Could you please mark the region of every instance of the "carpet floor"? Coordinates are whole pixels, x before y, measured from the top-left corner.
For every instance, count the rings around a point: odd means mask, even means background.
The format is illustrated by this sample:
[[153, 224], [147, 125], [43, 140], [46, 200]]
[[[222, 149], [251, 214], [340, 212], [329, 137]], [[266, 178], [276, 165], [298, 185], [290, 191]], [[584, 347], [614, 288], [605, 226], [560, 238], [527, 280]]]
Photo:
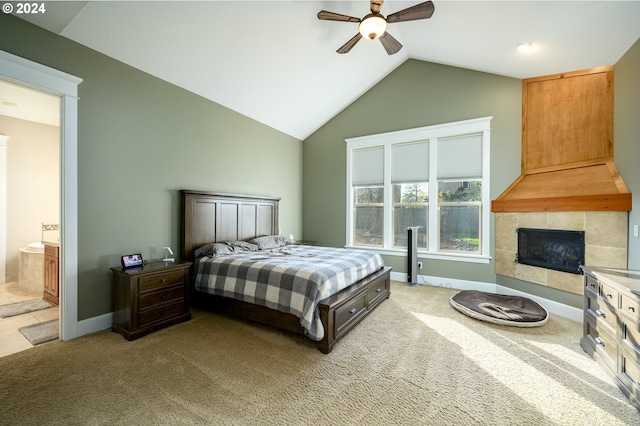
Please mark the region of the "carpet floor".
[[323, 355], [305, 338], [201, 310], [192, 309], [193, 319], [131, 342], [108, 330], [66, 342], [54, 341], [0, 359], [0, 424], [99, 425], [397, 425], [639, 425], [640, 415], [599, 366], [579, 347], [582, 325], [553, 315], [542, 328], [513, 328], [482, 322], [458, 313], [448, 302], [455, 290], [423, 286], [412, 288], [393, 282], [391, 297], [336, 345], [331, 354]]

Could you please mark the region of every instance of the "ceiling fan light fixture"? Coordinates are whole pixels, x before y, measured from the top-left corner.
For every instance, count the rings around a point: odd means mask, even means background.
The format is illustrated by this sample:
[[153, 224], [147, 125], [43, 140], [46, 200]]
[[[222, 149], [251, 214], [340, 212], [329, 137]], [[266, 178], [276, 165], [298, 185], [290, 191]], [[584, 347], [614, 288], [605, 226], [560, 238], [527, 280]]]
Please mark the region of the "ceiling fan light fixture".
[[384, 34], [387, 28], [387, 22], [382, 15], [373, 13], [366, 16], [360, 23], [358, 28], [361, 35], [366, 38], [373, 40], [378, 38]]

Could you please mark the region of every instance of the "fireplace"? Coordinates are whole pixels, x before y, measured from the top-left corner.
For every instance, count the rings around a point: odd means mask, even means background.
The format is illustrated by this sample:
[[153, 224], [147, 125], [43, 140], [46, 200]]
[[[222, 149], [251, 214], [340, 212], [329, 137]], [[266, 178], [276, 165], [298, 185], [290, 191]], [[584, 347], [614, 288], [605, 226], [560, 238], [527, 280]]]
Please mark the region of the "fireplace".
[[551, 229], [517, 228], [518, 237], [516, 262], [523, 264], [576, 274], [581, 274], [580, 268], [585, 262], [585, 231], [575, 231]]

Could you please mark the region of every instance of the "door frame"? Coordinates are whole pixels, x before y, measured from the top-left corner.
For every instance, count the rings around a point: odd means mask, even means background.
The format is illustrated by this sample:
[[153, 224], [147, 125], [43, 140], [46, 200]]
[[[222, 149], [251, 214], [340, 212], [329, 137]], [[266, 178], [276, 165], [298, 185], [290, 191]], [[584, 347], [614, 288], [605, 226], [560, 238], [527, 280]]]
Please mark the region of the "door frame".
[[78, 166], [77, 149], [78, 127], [78, 102], [77, 91], [82, 79], [77, 77], [0, 50], [0, 79], [34, 89], [60, 97], [60, 163], [60, 220], [61, 224], [60, 237], [60, 265], [59, 269], [60, 291], [60, 340], [69, 340], [79, 336], [78, 321], [78, 215], [77, 178]]

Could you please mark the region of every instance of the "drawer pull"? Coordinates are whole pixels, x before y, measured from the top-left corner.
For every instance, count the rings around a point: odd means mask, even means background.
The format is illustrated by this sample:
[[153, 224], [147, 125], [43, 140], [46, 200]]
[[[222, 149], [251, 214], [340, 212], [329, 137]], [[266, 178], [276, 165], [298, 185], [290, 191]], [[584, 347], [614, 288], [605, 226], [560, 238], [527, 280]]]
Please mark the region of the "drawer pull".
[[599, 337], [597, 337], [594, 339], [596, 344], [599, 345], [600, 345], [604, 346], [605, 344], [604, 340]]
[[163, 284], [166, 283], [166, 279], [162, 278], [164, 279], [161, 279], [161, 283]]
[[163, 302], [166, 298], [166, 296], [164, 295], [163, 296], [162, 294], [161, 299]]
[[631, 311], [631, 312], [635, 312], [635, 308], [632, 306], [627, 306], [627, 309]]
[[612, 294], [608, 294], [610, 293], [606, 294], [606, 296], [608, 299], [612, 299], [613, 298]]
[[596, 316], [599, 317], [606, 317], [605, 312], [602, 312], [604, 311], [598, 309], [598, 310], [595, 311]]
[[381, 292], [383, 290], [380, 288], [378, 288], [374, 291], [377, 293]]
[[355, 308], [351, 308], [353, 309], [349, 310], [349, 313], [352, 314], [356, 312], [358, 310]]

